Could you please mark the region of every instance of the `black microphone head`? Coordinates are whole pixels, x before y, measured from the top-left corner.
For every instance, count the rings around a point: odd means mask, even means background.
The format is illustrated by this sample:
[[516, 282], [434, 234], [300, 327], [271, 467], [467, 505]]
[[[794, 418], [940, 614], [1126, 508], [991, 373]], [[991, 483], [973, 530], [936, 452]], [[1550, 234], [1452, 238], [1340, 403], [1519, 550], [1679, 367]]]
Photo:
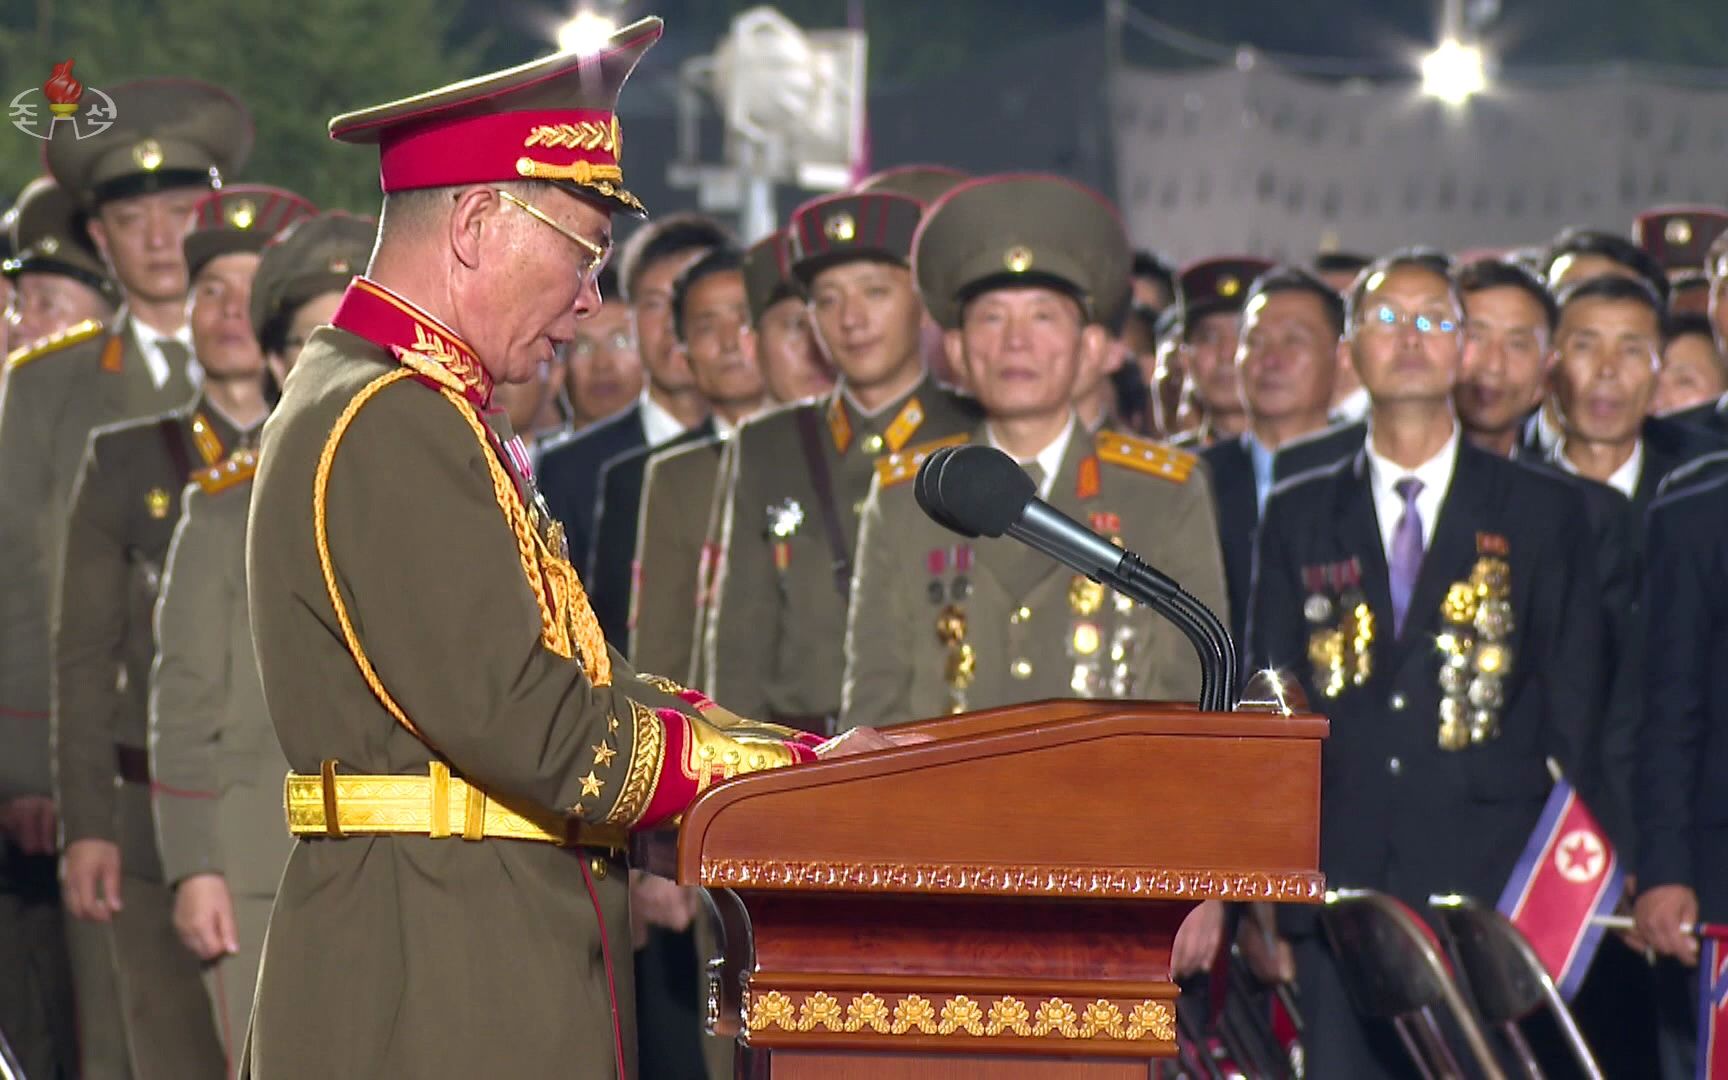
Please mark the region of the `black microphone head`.
[[935, 504], [946, 516], [937, 520], [958, 532], [975, 536], [1000, 537], [1020, 518], [1028, 503], [1036, 495], [1036, 486], [1030, 476], [1008, 455], [991, 447], [970, 445], [955, 448], [953, 453], [946, 457], [934, 479]]
[[938, 503], [935, 478], [939, 474], [941, 465], [956, 447], [944, 446], [931, 453], [921, 464], [914, 480], [914, 494], [917, 504], [921, 510], [939, 524], [951, 530], [955, 527], [946, 517]]

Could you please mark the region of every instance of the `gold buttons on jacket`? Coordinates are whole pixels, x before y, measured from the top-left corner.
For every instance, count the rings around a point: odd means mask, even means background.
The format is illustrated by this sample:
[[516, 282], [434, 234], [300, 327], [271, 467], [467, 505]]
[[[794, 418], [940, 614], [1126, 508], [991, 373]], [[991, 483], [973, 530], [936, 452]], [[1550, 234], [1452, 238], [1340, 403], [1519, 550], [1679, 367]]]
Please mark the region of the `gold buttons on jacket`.
[[599, 857], [593, 857], [590, 861], [590, 870], [593, 877], [597, 880], [605, 880], [609, 873], [609, 865], [606, 859]]
[[863, 443], [865, 451], [873, 455], [878, 454], [884, 449], [884, 438], [879, 434], [872, 434], [866, 437]]
[[1013, 676], [1018, 679], [1026, 679], [1030, 677], [1032, 673], [1032, 664], [1027, 660], [1023, 658], [1014, 660], [1009, 670]]
[[1028, 621], [1031, 617], [1032, 613], [1030, 608], [1025, 606], [1021, 606], [1014, 611], [1010, 617], [1011, 624], [1019, 625]]

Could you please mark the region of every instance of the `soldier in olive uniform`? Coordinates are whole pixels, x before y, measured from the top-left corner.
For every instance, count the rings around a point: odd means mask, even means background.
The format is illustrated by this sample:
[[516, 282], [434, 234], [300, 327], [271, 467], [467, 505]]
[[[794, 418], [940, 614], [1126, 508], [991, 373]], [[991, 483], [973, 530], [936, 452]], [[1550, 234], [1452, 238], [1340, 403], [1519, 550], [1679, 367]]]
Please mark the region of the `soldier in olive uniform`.
[[120, 293], [83, 226], [84, 216], [73, 196], [50, 177], [40, 177], [25, 187], [8, 217], [13, 254], [0, 267], [15, 289], [12, 333], [21, 348], [86, 321], [105, 322], [112, 319]]
[[[28, 1075], [50, 1077], [74, 1072], [78, 1059], [69, 967], [57, 877], [56, 820], [50, 796], [27, 793], [0, 799], [0, 970], [18, 973], [0, 984], [0, 1025]], [[5, 280], [15, 291], [11, 307], [13, 338], [23, 347], [88, 319], [111, 319], [118, 291], [83, 228], [82, 215], [74, 199], [47, 176], [28, 183], [4, 221], [12, 255], [0, 264]], [[118, 1067], [123, 1067], [123, 1046], [116, 1045]], [[0, 756], [18, 749], [5, 745]]]
[[[50, 174], [89, 217], [88, 232], [123, 293], [125, 305], [113, 323], [82, 322], [11, 356], [0, 400], [0, 502], [10, 509], [0, 516], [0, 748], [0, 801], [27, 795], [45, 800], [51, 793], [49, 754], [50, 611], [72, 487], [92, 429], [185, 405], [194, 391], [184, 300], [188, 282], [179, 246], [193, 207], [216, 178], [240, 168], [251, 145], [250, 119], [241, 104], [216, 87], [184, 79], [161, 79], [108, 88], [118, 111], [111, 127], [79, 140], [69, 125], [57, 125], [46, 154]], [[125, 1076], [128, 1058], [106, 926], [75, 920], [67, 923], [77, 997], [80, 1056], [86, 1077]]]
[[875, 192], [818, 198], [794, 211], [789, 229], [792, 272], [807, 298], [819, 339], [842, 377], [839, 387], [826, 398], [781, 409], [743, 427], [735, 441], [732, 489], [725, 516], [715, 605], [706, 632], [705, 647], [716, 693], [748, 715], [768, 715], [803, 730], [828, 731], [838, 713], [844, 661], [843, 642], [859, 516], [877, 458], [927, 440], [969, 431], [977, 421], [973, 403], [929, 379], [920, 352], [920, 328], [925, 316], [907, 261], [924, 204], [904, 195]]
[[[184, 495], [184, 510], [169, 551], [157, 612], [157, 655], [152, 675], [149, 722], [155, 817], [165, 879], [175, 890], [175, 926], [184, 944], [202, 960], [221, 1038], [232, 1065], [237, 1065], [250, 1010], [269, 912], [291, 843], [282, 828], [282, 776], [289, 770], [266, 712], [252, 644], [243, 559], [255, 456], [243, 450], [227, 461], [196, 472]], [[375, 222], [332, 212], [292, 225], [262, 254], [253, 283], [249, 316], [272, 377], [280, 386], [300, 349], [315, 327], [328, 323], [352, 274], [364, 267], [375, 233]]]
[[61, 815], [66, 904], [76, 919], [110, 923], [134, 1073], [141, 1079], [220, 1076], [223, 1058], [195, 958], [180, 946], [152, 825], [147, 740], [147, 687], [156, 647], [151, 615], [185, 486], [196, 470], [237, 468], [236, 450], [254, 444], [264, 414], [263, 359], [247, 323], [250, 286], [262, 247], [279, 227], [311, 211], [305, 200], [279, 189], [236, 185], [208, 195], [198, 206], [183, 247], [192, 286], [188, 317], [204, 370], [204, 389], [190, 406], [161, 416], [100, 429], [92, 436], [75, 488], [67, 529], [53, 649], [55, 670], [52, 724], [56, 798]]
[[[634, 594], [630, 659], [640, 670], [669, 673], [700, 685], [706, 682], [698, 670], [712, 577], [728, 485], [720, 483], [726, 438], [716, 435], [691, 445], [655, 454], [648, 465], [636, 557], [639, 572]], [[784, 232], [776, 232], [745, 251], [743, 272], [758, 358], [769, 393], [779, 402], [796, 402], [808, 396], [798, 391], [816, 383], [823, 372], [800, 296], [786, 268]]]
[[1099, 195], [1059, 178], [1028, 175], [979, 180], [959, 187], [933, 206], [918, 238], [913, 264], [926, 305], [947, 330], [946, 346], [977, 392], [987, 418], [967, 434], [921, 446], [883, 461], [865, 511], [846, 644], [844, 726], [893, 724], [937, 714], [1056, 697], [1124, 697], [1193, 700], [1201, 680], [1190, 644], [1174, 626], [1009, 538], [965, 541], [928, 518], [916, 505], [910, 481], [924, 456], [938, 446], [971, 440], [1003, 449], [1025, 464], [1051, 504], [1138, 551], [1214, 609], [1223, 610], [1225, 594], [1218, 536], [1205, 474], [1190, 454], [1119, 434], [1086, 432], [1073, 411], [1073, 388], [1104, 361], [1110, 335], [1100, 323], [1099, 297], [1109, 306], [1125, 292], [1130, 255], [1119, 219]]
[[742, 721], [704, 696], [660, 678], [637, 677], [607, 644], [557, 528], [525, 469], [526, 452], [488, 405], [494, 380], [526, 381], [600, 304], [594, 280], [610, 249], [612, 212], [642, 212], [623, 180], [615, 93], [662, 28], [655, 18], [622, 29], [594, 53], [567, 53], [332, 120], [335, 139], [379, 145], [385, 203], [374, 258], [304, 349], [265, 432], [248, 533], [248, 594], [266, 704], [288, 763], [288, 825], [296, 836], [268, 928], [244, 1074], [260, 1077], [440, 1075], [630, 1077], [634, 1045], [625, 830], [671, 819], [719, 777], [811, 759], [816, 739]]

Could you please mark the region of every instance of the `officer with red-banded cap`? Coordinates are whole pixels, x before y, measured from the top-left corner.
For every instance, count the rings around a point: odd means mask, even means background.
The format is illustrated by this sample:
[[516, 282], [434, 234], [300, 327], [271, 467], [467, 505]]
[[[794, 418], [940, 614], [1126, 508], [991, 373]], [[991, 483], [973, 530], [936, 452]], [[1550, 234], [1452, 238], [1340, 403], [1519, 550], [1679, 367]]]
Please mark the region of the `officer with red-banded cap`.
[[1273, 267], [1269, 261], [1249, 256], [1208, 258], [1185, 266], [1178, 277], [1178, 301], [1187, 371], [1184, 393], [1190, 394], [1202, 418], [1199, 427], [1172, 440], [1172, 444], [1198, 450], [1239, 434], [1248, 424], [1235, 364], [1241, 317], [1252, 281]]
[[718, 697], [808, 731], [830, 730], [839, 708], [843, 662], [842, 647], [859, 516], [877, 458], [926, 440], [959, 434], [976, 423], [970, 401], [932, 380], [923, 361], [921, 328], [927, 317], [909, 269], [911, 243], [925, 206], [914, 198], [882, 190], [812, 199], [793, 212], [788, 228], [791, 272], [807, 302], [819, 341], [841, 376], [837, 389], [820, 399], [780, 409], [744, 426], [735, 440], [732, 491], [723, 526], [720, 571], [705, 646]]
[[266, 705], [288, 763], [287, 827], [297, 837], [271, 914], [250, 1036], [252, 1077], [630, 1076], [635, 1047], [625, 846], [629, 830], [669, 820], [720, 777], [812, 759], [817, 740], [747, 721], [667, 679], [638, 677], [606, 642], [557, 528], [537, 494], [523, 447], [489, 403], [495, 382], [527, 380], [600, 304], [594, 281], [611, 250], [611, 214], [642, 212], [624, 181], [616, 93], [662, 26], [649, 18], [620, 30], [595, 53], [565, 53], [332, 120], [334, 138], [379, 146], [384, 204], [372, 262], [305, 346], [264, 433], [247, 537], [251, 617]]

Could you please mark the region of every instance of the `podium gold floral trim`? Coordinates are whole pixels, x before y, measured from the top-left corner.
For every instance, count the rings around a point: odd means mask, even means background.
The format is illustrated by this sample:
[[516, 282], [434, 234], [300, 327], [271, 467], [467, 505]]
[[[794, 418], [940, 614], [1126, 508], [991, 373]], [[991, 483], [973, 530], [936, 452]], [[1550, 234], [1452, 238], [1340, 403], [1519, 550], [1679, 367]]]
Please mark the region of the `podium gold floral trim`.
[[838, 996], [821, 990], [797, 998], [777, 990], [747, 998], [747, 1029], [754, 1034], [777, 1028], [789, 1032], [873, 1033], [887, 1036], [924, 1035], [964, 1035], [983, 1038], [1060, 1038], [1077, 1040], [1170, 1041], [1175, 1038], [1175, 1014], [1168, 1003], [1157, 1001], [1120, 1002], [1101, 998], [1082, 1003], [1055, 997], [1025, 1002], [1011, 995], [975, 999], [964, 994], [926, 996], [915, 993], [886, 997], [870, 992], [853, 995], [843, 1004]]

